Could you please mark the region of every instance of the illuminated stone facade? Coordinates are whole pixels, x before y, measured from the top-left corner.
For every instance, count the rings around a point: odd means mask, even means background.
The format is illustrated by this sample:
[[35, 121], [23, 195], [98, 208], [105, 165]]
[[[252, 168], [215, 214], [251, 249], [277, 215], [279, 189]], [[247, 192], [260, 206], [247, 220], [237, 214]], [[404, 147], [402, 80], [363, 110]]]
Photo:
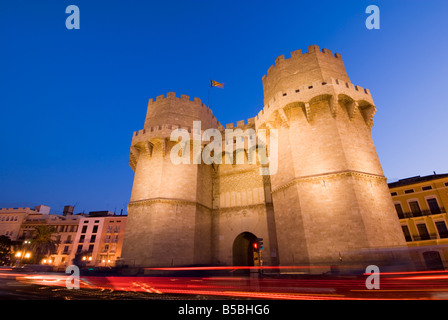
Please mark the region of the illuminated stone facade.
[[278, 57], [262, 79], [265, 98], [264, 108], [253, 118], [226, 125], [227, 129], [235, 128], [271, 131], [276, 128], [278, 135], [278, 170], [272, 175], [260, 175], [260, 160], [255, 164], [173, 164], [170, 158], [170, 151], [177, 142], [169, 140], [173, 129], [185, 128], [193, 135], [193, 121], [201, 121], [202, 129], [215, 128], [224, 133], [224, 128], [200, 99], [182, 95], [178, 97], [172, 92], [149, 101], [144, 128], [133, 135], [129, 162], [135, 174], [123, 251], [123, 259], [134, 266], [171, 266], [209, 264], [219, 265], [252, 264], [250, 246], [256, 237], [264, 239], [263, 261], [265, 265], [338, 264], [341, 257], [354, 258], [345, 254], [354, 250], [406, 245], [384, 175], [371, 136], [371, 130], [376, 109], [369, 91], [351, 83], [340, 55], [313, 45], [304, 54], [299, 50], [291, 53], [291, 58]]

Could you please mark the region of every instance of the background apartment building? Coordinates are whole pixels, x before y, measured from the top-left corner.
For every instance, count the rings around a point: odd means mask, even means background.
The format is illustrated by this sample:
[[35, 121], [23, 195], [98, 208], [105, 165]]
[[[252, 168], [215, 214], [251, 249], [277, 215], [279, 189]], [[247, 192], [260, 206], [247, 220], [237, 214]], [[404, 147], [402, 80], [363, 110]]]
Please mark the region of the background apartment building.
[[435, 174], [427, 176], [417, 176], [404, 179], [388, 184], [395, 207], [407, 244], [417, 261], [420, 261], [423, 267], [428, 267], [432, 269], [443, 269], [448, 267], [448, 220], [446, 210], [448, 206], [448, 174]]
[[123, 243], [125, 229], [127, 216], [115, 215], [111, 212], [105, 211], [90, 212], [88, 216], [80, 218], [78, 231], [75, 238], [74, 249], [71, 254], [71, 260], [76, 259], [80, 260], [88, 266], [103, 267], [115, 265], [117, 259], [121, 258], [121, 251]]
[[[74, 214], [74, 206], [65, 206], [62, 214], [50, 214], [50, 207], [41, 205], [34, 208], [0, 208], [0, 234], [9, 237], [14, 242], [14, 254], [27, 252], [31, 254], [29, 258], [21, 259], [21, 263], [35, 263], [50, 266], [58, 271], [65, 270], [66, 266], [73, 264], [73, 260], [77, 254], [83, 254], [80, 259], [84, 258], [86, 266], [114, 266], [117, 259], [121, 256], [126, 220], [127, 216], [117, 216], [108, 211], [92, 212], [88, 214]], [[53, 231], [51, 238], [55, 244], [55, 250], [50, 254], [46, 255], [37, 261], [35, 255], [31, 252], [32, 244], [36, 237], [36, 230], [37, 226], [50, 226]]]

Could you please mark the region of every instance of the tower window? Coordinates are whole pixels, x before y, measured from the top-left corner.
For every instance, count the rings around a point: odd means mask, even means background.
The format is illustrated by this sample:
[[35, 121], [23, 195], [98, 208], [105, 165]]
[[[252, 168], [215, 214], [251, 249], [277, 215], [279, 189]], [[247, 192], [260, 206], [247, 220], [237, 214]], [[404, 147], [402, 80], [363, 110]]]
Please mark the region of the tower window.
[[393, 192], [392, 191], [391, 196], [396, 196], [397, 194], [397, 192]]
[[414, 193], [414, 189], [410, 189], [403, 191], [406, 193], [404, 194]]
[[424, 191], [427, 190], [431, 190], [432, 188], [432, 186], [426, 186], [422, 187], [423, 192]]

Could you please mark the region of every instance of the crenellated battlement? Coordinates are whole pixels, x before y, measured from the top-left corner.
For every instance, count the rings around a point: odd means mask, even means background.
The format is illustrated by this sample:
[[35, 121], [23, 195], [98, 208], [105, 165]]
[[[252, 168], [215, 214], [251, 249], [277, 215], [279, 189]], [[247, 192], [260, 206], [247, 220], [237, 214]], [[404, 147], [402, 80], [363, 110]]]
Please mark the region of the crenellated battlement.
[[162, 95], [157, 96], [155, 100], [152, 98], [149, 99], [149, 104], [156, 102], [162, 102], [166, 100], [178, 99], [182, 101], [187, 101], [196, 103], [204, 106], [205, 107], [206, 107], [202, 102], [200, 98], [196, 97], [190, 98], [190, 96], [189, 95], [181, 94], [180, 97], [177, 97], [175, 92], [168, 92], [166, 95], [166, 96], [162, 94]]
[[331, 78], [340, 79], [346, 82], [351, 82], [346, 72], [345, 67], [340, 54], [333, 54], [332, 51], [325, 48], [321, 50], [317, 45], [308, 46], [308, 52], [302, 53], [301, 49], [291, 52], [291, 57], [287, 58], [283, 55], [276, 58], [274, 64], [269, 67], [267, 74], [262, 77], [263, 86], [265, 98], [265, 103], [269, 101], [279, 92], [284, 92], [295, 87]]
[[150, 107], [154, 107], [162, 103], [173, 103], [175, 104], [180, 102], [189, 104], [189, 105], [198, 107], [203, 111], [204, 111], [209, 114], [213, 114], [212, 110], [205, 105], [200, 98], [196, 97], [191, 98], [190, 96], [182, 94], [178, 97], [175, 92], [169, 92], [165, 95], [160, 95], [155, 98], [150, 98], [148, 102], [148, 111]]
[[[303, 58], [304, 56], [319, 53], [321, 53], [327, 57], [342, 60], [342, 56], [338, 53], [333, 54], [331, 50], [324, 48], [321, 51], [318, 45], [312, 45], [308, 47], [308, 52], [302, 53], [301, 49], [296, 50], [291, 52], [289, 58], [285, 58], [285, 55], [281, 55], [276, 58], [274, 64], [270, 66], [267, 71], [267, 75], [263, 75], [262, 80], [264, 81], [266, 77], [270, 75], [275, 69], [275, 67], [282, 66], [282, 64], [287, 63], [295, 62], [299, 59]], [[333, 61], [336, 62], [338, 61]]]
[[0, 208], [0, 213], [19, 213], [25, 211], [30, 211], [30, 210], [34, 211], [35, 209], [27, 207], [20, 207], [16, 208]]
[[255, 125], [255, 117], [251, 117], [253, 118], [249, 118], [247, 121], [243, 120], [237, 121], [236, 125], [235, 127], [234, 123], [230, 123], [226, 124], [225, 129], [246, 129], [250, 127], [254, 127]]
[[191, 98], [187, 95], [176, 96], [176, 92], [169, 92], [165, 95], [160, 95], [155, 98], [151, 98], [148, 102], [147, 113], [144, 127], [146, 131], [156, 130], [156, 128], [165, 125], [171, 125], [185, 128], [192, 125], [192, 122], [198, 120], [202, 122], [204, 127], [209, 128], [219, 128], [221, 125], [213, 114], [212, 110], [203, 103], [200, 98], [195, 97]]

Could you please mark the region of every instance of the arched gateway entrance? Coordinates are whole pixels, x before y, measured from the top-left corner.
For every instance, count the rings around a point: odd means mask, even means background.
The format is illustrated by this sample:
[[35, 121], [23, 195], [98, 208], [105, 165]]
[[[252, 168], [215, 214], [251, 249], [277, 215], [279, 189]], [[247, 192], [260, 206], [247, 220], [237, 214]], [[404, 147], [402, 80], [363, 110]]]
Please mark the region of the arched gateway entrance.
[[253, 234], [249, 232], [243, 232], [236, 237], [233, 244], [233, 266], [253, 266], [255, 265], [254, 261], [255, 257], [254, 252], [254, 244], [257, 240], [257, 237]]

